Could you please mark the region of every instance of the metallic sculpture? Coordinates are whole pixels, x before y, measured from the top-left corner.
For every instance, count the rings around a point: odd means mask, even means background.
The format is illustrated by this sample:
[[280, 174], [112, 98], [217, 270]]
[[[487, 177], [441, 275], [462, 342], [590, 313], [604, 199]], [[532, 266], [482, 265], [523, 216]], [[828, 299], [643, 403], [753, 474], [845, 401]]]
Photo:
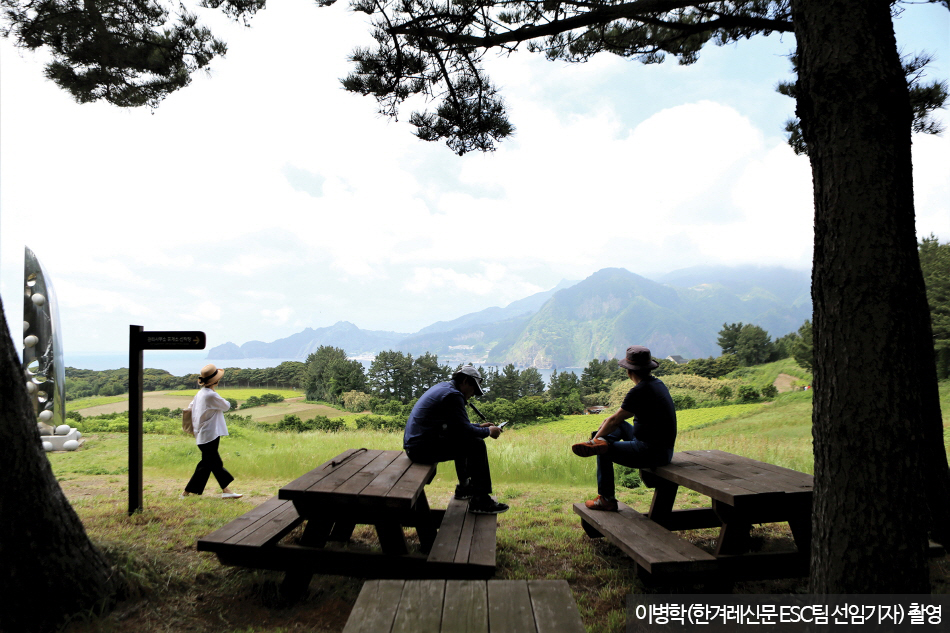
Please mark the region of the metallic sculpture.
[[65, 377], [57, 302], [49, 276], [31, 249], [27, 247], [25, 251], [25, 274], [23, 360], [24, 376], [28, 392], [32, 400], [40, 433], [45, 443], [54, 436], [58, 441], [52, 443], [56, 449], [68, 439], [62, 439], [79, 432], [65, 425]]

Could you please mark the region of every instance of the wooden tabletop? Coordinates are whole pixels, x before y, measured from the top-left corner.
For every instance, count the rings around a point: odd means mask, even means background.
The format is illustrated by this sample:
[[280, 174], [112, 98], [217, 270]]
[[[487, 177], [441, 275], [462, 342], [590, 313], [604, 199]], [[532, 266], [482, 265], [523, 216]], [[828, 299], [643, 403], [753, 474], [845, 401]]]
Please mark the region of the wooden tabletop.
[[493, 580], [487, 581], [419, 580], [415, 581], [393, 580], [381, 580], [365, 582], [342, 633], [581, 633], [585, 631], [569, 586], [565, 580]]
[[349, 449], [281, 488], [278, 493], [278, 498], [293, 500], [298, 507], [338, 507], [354, 506], [405, 509], [412, 508], [435, 471], [435, 465], [413, 463], [402, 451], [390, 451], [367, 449]]
[[676, 453], [670, 465], [647, 470], [666, 480], [702, 493], [718, 501], [737, 507], [750, 503], [759, 503], [811, 497], [813, 488], [813, 476], [808, 474], [741, 456], [717, 450], [696, 450]]

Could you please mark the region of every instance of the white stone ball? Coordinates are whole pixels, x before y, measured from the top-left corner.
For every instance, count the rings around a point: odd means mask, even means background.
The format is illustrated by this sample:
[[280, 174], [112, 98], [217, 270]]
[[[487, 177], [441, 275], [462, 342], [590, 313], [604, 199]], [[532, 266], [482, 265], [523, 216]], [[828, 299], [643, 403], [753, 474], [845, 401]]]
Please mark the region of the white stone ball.
[[33, 394], [37, 391], [37, 385], [31, 381], [26, 383], [26, 386], [28, 393]]
[[37, 306], [43, 306], [46, 302], [45, 296], [39, 293], [34, 293], [31, 298], [32, 302]]
[[51, 442], [45, 441], [43, 442], [42, 443], [43, 449], [48, 452], [53, 450], [53, 445]]
[[35, 346], [38, 342], [38, 337], [34, 335], [30, 335], [24, 338], [24, 345], [29, 348]]
[[53, 417], [53, 412], [49, 410], [44, 410], [39, 413], [38, 418], [39, 421], [46, 423]]
[[64, 425], [57, 426], [55, 430], [55, 435], [66, 435], [70, 433], [71, 427], [66, 424], [62, 424]]
[[77, 430], [76, 432], [76, 436], [77, 440], [82, 437], [82, 432]]
[[23, 323], [23, 330], [24, 332], [28, 331], [30, 327], [30, 323], [29, 322], [24, 320]]
[[75, 450], [79, 448], [79, 442], [75, 440], [69, 440], [63, 443], [63, 450], [71, 451]]

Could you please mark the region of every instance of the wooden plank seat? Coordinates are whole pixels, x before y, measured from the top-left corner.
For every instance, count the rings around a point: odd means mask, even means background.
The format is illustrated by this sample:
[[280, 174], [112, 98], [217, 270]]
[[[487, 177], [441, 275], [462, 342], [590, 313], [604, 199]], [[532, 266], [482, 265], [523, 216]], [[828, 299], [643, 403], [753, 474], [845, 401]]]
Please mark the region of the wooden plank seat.
[[585, 629], [569, 586], [565, 580], [439, 580], [414, 581], [386, 580], [365, 582], [342, 633], [583, 633]]
[[581, 517], [583, 526], [588, 535], [594, 538], [602, 536], [622, 550], [637, 563], [638, 569], [645, 578], [657, 582], [672, 580], [699, 580], [718, 570], [720, 565], [715, 556], [691, 544], [623, 503], [618, 503], [619, 510], [615, 512], [588, 509], [582, 502], [573, 505], [575, 513]]
[[441, 524], [428, 556], [418, 554], [395, 556], [372, 552], [360, 552], [279, 542], [304, 520], [298, 514], [291, 500], [282, 500], [274, 497], [197, 541], [197, 550], [215, 553], [222, 564], [288, 572], [308, 577], [314, 571], [370, 578], [430, 578], [487, 579], [494, 575], [496, 564], [496, 539], [497, 519], [496, 515], [475, 515], [467, 512], [468, 502], [453, 500], [446, 510], [434, 509], [429, 511], [434, 524]]
[[292, 502], [273, 497], [260, 505], [230, 522], [214, 532], [198, 540], [196, 550], [215, 552], [222, 563], [232, 565], [243, 565], [257, 556], [257, 550], [275, 547], [279, 541], [303, 521], [295, 509]]
[[452, 499], [449, 504], [442, 518], [440, 527], [426, 560], [438, 567], [450, 568], [459, 565], [466, 566], [469, 578], [488, 578], [495, 574], [496, 562], [496, 543], [497, 515], [485, 515], [468, 513], [468, 501]]

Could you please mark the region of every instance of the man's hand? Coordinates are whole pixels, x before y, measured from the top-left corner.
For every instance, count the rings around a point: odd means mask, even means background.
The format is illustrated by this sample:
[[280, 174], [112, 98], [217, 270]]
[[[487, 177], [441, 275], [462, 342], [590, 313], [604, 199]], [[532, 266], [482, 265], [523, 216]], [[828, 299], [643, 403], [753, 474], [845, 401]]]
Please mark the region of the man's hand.
[[480, 424], [477, 426], [484, 427], [488, 427], [492, 426], [492, 423], [490, 422], [484, 422]]
[[490, 435], [493, 439], [497, 439], [502, 432], [502, 428], [488, 424], [489, 431]]

